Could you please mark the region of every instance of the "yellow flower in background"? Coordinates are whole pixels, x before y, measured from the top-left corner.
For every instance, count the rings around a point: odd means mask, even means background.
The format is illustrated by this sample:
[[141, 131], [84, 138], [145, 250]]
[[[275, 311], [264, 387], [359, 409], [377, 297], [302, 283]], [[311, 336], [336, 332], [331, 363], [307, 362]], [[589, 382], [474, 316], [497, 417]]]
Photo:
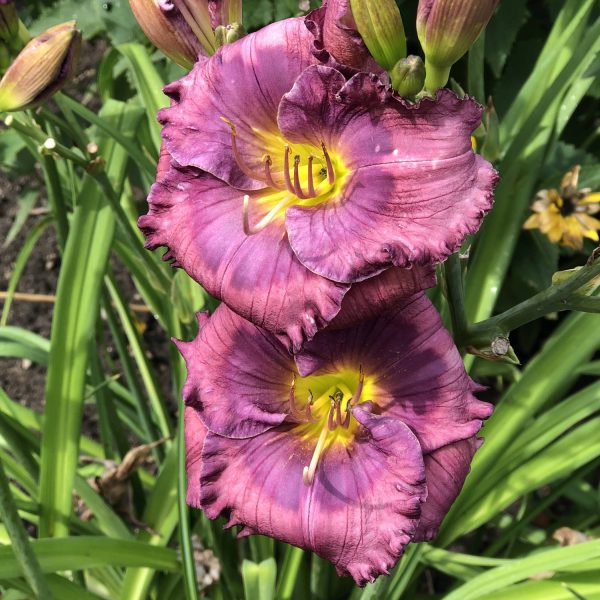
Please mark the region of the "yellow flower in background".
[[583, 239], [588, 238], [598, 243], [599, 239], [600, 221], [590, 215], [600, 212], [600, 192], [592, 193], [591, 188], [578, 189], [580, 166], [576, 165], [566, 173], [561, 182], [560, 189], [539, 190], [531, 207], [533, 213], [523, 225], [524, 229], [538, 229], [548, 237], [551, 242], [579, 250], [583, 248]]

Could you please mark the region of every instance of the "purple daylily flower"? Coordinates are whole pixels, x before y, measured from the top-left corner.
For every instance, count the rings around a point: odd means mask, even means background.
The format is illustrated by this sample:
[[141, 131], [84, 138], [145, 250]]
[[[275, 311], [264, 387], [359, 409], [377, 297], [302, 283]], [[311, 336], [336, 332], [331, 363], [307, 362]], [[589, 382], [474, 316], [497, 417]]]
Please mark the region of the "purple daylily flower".
[[482, 108], [470, 99], [459, 99], [449, 90], [413, 106], [394, 96], [376, 76], [359, 73], [348, 79], [335, 68], [317, 65], [310, 51], [310, 34], [301, 19], [291, 19], [271, 25], [219, 50], [214, 57], [198, 63], [189, 75], [166, 88], [173, 105], [162, 111], [164, 150], [156, 183], [150, 195], [150, 213], [139, 221], [150, 248], [167, 245], [171, 257], [212, 294], [247, 319], [290, 340], [294, 352], [334, 319], [353, 285], [364, 281], [363, 291], [372, 301], [385, 300], [369, 287], [390, 289], [370, 280], [390, 269], [404, 298], [433, 284], [433, 266], [459, 247], [466, 234], [474, 232], [491, 206], [496, 173], [489, 164], [471, 151], [470, 134], [479, 122]]
[[189, 374], [184, 388], [187, 450], [188, 502], [213, 519], [223, 514], [229, 517], [228, 526], [241, 525], [240, 535], [264, 534], [312, 551], [332, 562], [340, 575], [351, 575], [360, 586], [393, 568], [409, 542], [431, 539], [461, 488], [474, 453], [481, 441], [475, 437], [492, 408], [472, 395], [480, 389], [467, 375], [458, 352], [427, 297], [421, 293], [402, 301], [394, 311], [348, 329], [322, 331], [294, 359], [274, 337], [221, 305], [210, 318], [200, 314], [200, 333], [192, 343], [179, 343]]

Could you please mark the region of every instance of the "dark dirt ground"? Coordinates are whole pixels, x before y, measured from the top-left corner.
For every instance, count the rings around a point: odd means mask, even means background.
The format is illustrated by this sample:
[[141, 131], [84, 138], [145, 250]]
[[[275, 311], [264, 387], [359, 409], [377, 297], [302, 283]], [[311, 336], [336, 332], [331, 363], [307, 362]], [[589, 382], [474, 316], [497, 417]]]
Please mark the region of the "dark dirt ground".
[[[55, 295], [60, 267], [60, 256], [53, 227], [49, 226], [38, 241], [25, 269], [17, 288], [18, 292], [37, 295]], [[0, 358], [0, 385], [10, 398], [38, 411], [43, 411], [46, 368], [32, 363], [28, 360]], [[150, 314], [136, 314], [144, 333], [144, 339], [160, 386], [170, 405], [173, 406], [168, 363], [169, 339]], [[50, 339], [51, 323], [54, 303], [15, 300], [11, 307], [7, 325], [20, 327]], [[15, 240], [0, 252], [0, 292], [6, 291], [16, 258], [28, 233], [46, 211], [45, 203], [42, 199]], [[16, 200], [19, 193], [19, 185], [11, 182], [0, 173], [0, 247], [4, 241], [14, 219], [18, 206]], [[140, 298], [126, 272], [119, 264], [113, 261], [117, 279], [129, 302], [141, 303]], [[96, 419], [94, 404], [86, 406], [83, 431], [96, 438]], [[106, 331], [108, 342], [106, 349], [118, 372], [118, 357], [110, 343], [110, 334]], [[0, 298], [0, 311], [4, 302]]]
[[[45, 367], [31, 363], [26, 360], [0, 358], [0, 385], [10, 397], [38, 410], [43, 404]], [[49, 227], [40, 238], [20, 281], [17, 291], [34, 294], [54, 294], [60, 265], [53, 230]], [[53, 304], [15, 301], [12, 306], [7, 324], [21, 327], [48, 338], [50, 333]], [[4, 241], [16, 214], [18, 206], [16, 200], [20, 190], [20, 185], [10, 182], [5, 176], [0, 176], [0, 247]], [[15, 240], [0, 252], [0, 291], [5, 291], [18, 253], [28, 232], [42, 216], [30, 216], [25, 226]]]
[[[0, 292], [6, 292], [15, 261], [27, 235], [35, 225], [48, 211], [41, 172], [16, 178], [5, 171], [0, 164]], [[38, 295], [55, 295], [60, 267], [60, 255], [53, 226], [49, 226], [36, 244], [17, 288], [17, 292]], [[10, 398], [39, 411], [43, 411], [46, 368], [26, 360], [0, 358], [0, 385]], [[137, 318], [144, 329], [144, 339], [160, 386], [170, 405], [174, 406], [170, 385], [168, 355], [170, 340], [150, 315], [138, 314]], [[7, 325], [20, 327], [43, 336], [49, 339], [54, 305], [48, 302], [34, 302], [15, 300], [12, 304]], [[87, 43], [81, 54], [77, 78], [67, 86], [66, 92], [81, 99], [96, 79], [96, 70], [106, 49], [106, 42], [100, 39]], [[2, 247], [17, 212], [19, 197], [24, 187], [40, 189], [40, 196], [35, 207], [15, 240], [6, 248]], [[129, 302], [140, 303], [141, 301], [125, 269], [113, 259], [113, 268], [118, 282]], [[93, 403], [86, 407], [83, 430], [89, 435], [96, 437], [96, 418]], [[119, 367], [116, 352], [110, 346], [110, 336], [107, 330], [106, 337], [109, 344], [106, 350], [117, 370]], [[92, 110], [96, 108], [93, 97], [87, 106]], [[0, 312], [5, 302], [0, 297]]]

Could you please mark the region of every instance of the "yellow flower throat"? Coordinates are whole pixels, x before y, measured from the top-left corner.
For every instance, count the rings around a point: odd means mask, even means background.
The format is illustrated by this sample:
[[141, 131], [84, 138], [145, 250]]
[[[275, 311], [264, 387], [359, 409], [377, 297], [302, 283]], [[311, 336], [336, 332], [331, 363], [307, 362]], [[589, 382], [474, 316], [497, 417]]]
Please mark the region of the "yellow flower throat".
[[293, 145], [279, 134], [265, 132], [258, 129], [253, 129], [254, 137], [266, 151], [262, 156], [260, 165], [249, 165], [241, 155], [238, 146], [238, 134], [236, 126], [228, 119], [220, 117], [231, 129], [232, 154], [242, 172], [249, 177], [265, 184], [265, 188], [252, 196], [262, 217], [255, 223], [251, 223], [250, 212], [251, 195], [246, 194], [244, 198], [244, 230], [247, 235], [257, 234], [275, 220], [284, 218], [286, 209], [293, 205], [314, 206], [332, 200], [339, 195], [349, 172], [338, 153], [327, 148], [323, 141], [319, 148], [306, 144]]
[[333, 443], [340, 443], [346, 446], [352, 442], [358, 428], [358, 424], [352, 415], [353, 408], [366, 398], [373, 398], [374, 386], [370, 378], [366, 378], [361, 367], [358, 371], [351, 369], [331, 375], [313, 376], [293, 380], [290, 392], [290, 415], [301, 423], [293, 430], [306, 444], [317, 440], [310, 464], [304, 467], [303, 480], [306, 485], [310, 485], [313, 481], [321, 456]]

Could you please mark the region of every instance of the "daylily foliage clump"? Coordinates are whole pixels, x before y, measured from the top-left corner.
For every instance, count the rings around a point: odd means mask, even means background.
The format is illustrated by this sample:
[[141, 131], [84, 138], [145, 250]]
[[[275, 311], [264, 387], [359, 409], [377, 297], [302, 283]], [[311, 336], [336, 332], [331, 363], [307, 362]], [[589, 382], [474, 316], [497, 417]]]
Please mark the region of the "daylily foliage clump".
[[[488, 162], [472, 151], [471, 136], [481, 121], [482, 106], [443, 89], [414, 98], [401, 97], [391, 86], [388, 74], [371, 56], [358, 31], [348, 2], [331, 1], [307, 17], [280, 21], [222, 47], [210, 58], [201, 50], [190, 74], [165, 88], [172, 103], [160, 113], [163, 142], [157, 177], [149, 198], [150, 212], [139, 220], [149, 248], [167, 247], [166, 256], [224, 304], [211, 316], [200, 315], [200, 334], [194, 342], [180, 345], [189, 369], [185, 390], [189, 501], [212, 518], [228, 514], [230, 525], [241, 525], [240, 534], [264, 534], [314, 551], [333, 562], [341, 575], [351, 575], [360, 586], [391, 570], [409, 542], [432, 538], [462, 485], [479, 442], [475, 437], [491, 408], [472, 396], [478, 388], [466, 375], [458, 351], [422, 290], [435, 284], [435, 268], [477, 230], [491, 206], [497, 174]], [[189, 4], [174, 1], [169, 11]]]

